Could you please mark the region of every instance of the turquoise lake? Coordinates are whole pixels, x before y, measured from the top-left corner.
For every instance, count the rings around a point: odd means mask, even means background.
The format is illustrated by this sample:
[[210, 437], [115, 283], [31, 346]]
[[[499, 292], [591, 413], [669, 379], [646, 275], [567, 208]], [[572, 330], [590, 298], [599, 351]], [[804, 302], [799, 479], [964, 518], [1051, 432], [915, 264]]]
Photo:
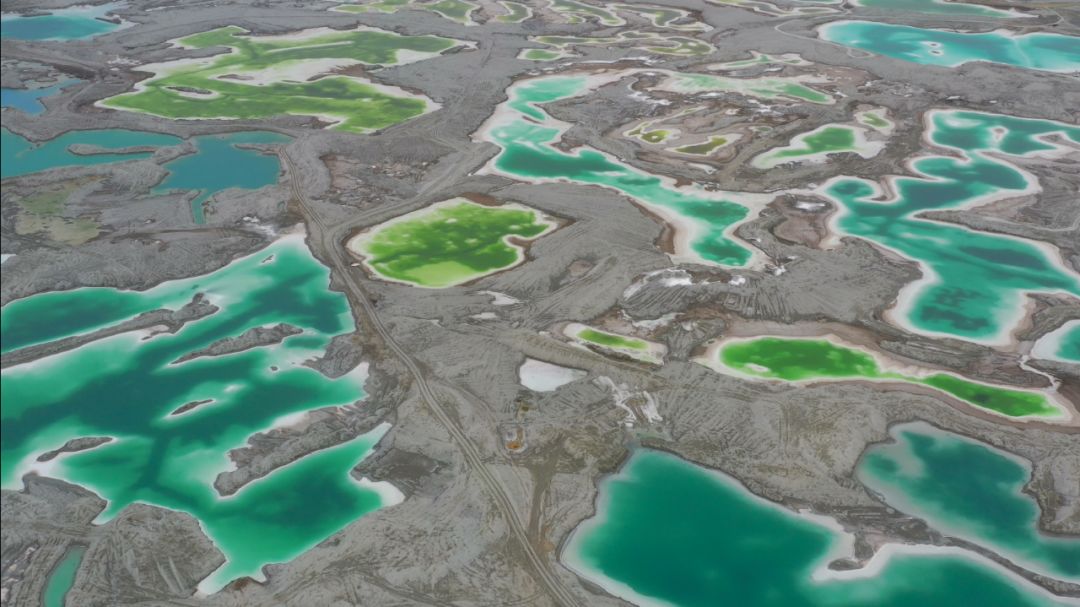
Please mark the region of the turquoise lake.
[[288, 136], [270, 132], [243, 132], [225, 135], [211, 135], [192, 138], [197, 150], [195, 154], [183, 156], [164, 165], [170, 172], [169, 176], [153, 190], [156, 194], [172, 190], [196, 190], [200, 193], [191, 201], [193, 218], [198, 224], [205, 223], [203, 204], [217, 192], [230, 188], [257, 189], [277, 182], [280, 171], [280, 162], [277, 156], [239, 147], [246, 144], [279, 145], [289, 142]]
[[[350, 474], [388, 428], [385, 424], [367, 434], [314, 453], [248, 484], [225, 499], [211, 485], [218, 474], [231, 468], [226, 453], [245, 444], [248, 437], [315, 408], [350, 405], [363, 398], [361, 370], [332, 380], [301, 363], [320, 356], [332, 337], [353, 330], [353, 319], [343, 295], [329, 290], [329, 271], [310, 256], [300, 237], [292, 236], [207, 276], [169, 282], [144, 292], [89, 289], [47, 294], [15, 301], [0, 309], [5, 328], [20, 324], [23, 341], [30, 343], [77, 332], [113, 320], [164, 307], [178, 308], [200, 292], [222, 309], [185, 327], [175, 335], [123, 334], [30, 363], [5, 369], [0, 376], [4, 397], [0, 411], [3, 488], [19, 489], [23, 474], [33, 471], [80, 485], [109, 501], [98, 522], [108, 521], [127, 505], [140, 502], [186, 512], [194, 516], [229, 561], [199, 588], [210, 593], [239, 576], [258, 576], [263, 565], [293, 558], [369, 512], [400, 499], [394, 488], [384, 484], [358, 483]], [[235, 336], [251, 328], [285, 321], [305, 330], [279, 343], [226, 356], [197, 358], [177, 365], [174, 361], [221, 338]], [[95, 449], [64, 455], [44, 465], [34, 461], [39, 454], [81, 436], [109, 436], [115, 439]], [[73, 320], [62, 330], [51, 324], [69, 300], [77, 311], [94, 308], [110, 311]], [[210, 400], [185, 413], [173, 414], [182, 404]]]
[[57, 41], [85, 39], [117, 30], [121, 26], [101, 19], [120, 7], [122, 3], [110, 3], [97, 6], [82, 5], [59, 9], [50, 9], [49, 14], [28, 17], [6, 13], [0, 16], [0, 38], [36, 41]]
[[73, 584], [86, 549], [82, 546], [73, 546], [65, 554], [50, 574], [43, 592], [42, 601], [43, 607], [65, 607], [66, 596]]
[[801, 516], [753, 495], [731, 478], [702, 468], [666, 453], [641, 449], [617, 473], [601, 482], [597, 516], [582, 523], [574, 532], [560, 559], [583, 577], [636, 604], [693, 607], [737, 606], [953, 607], [964, 604], [985, 607], [1047, 606], [1066, 604], [986, 559], [969, 557], [957, 550], [897, 551], [881, 564], [879, 571], [834, 572], [824, 569], [841, 544], [839, 532], [815, 519]]
[[894, 508], [927, 521], [937, 530], [985, 547], [1021, 566], [1051, 578], [1080, 584], [1080, 537], [1052, 537], [1037, 532], [1039, 509], [1033, 498], [1021, 491], [1032, 475], [1029, 464], [979, 442], [942, 431], [922, 423], [893, 428], [893, 442], [873, 447], [867, 451], [858, 468], [859, 479]]
[[0, 107], [17, 109], [29, 115], [37, 115], [45, 111], [45, 107], [41, 100], [57, 93], [63, 89], [79, 82], [77, 79], [68, 79], [49, 87], [33, 89], [18, 89], [4, 88], [0, 89]]
[[4, 179], [65, 166], [85, 166], [152, 157], [152, 152], [140, 152], [125, 154], [110, 153], [74, 154], [68, 150], [69, 146], [80, 144], [115, 150], [131, 147], [151, 146], [156, 147], [179, 145], [183, 140], [169, 135], [116, 129], [83, 131], [70, 131], [56, 138], [36, 144], [4, 128], [0, 130], [2, 162], [0, 166], [0, 178]]
[[[279, 157], [251, 148], [237, 147], [247, 145], [280, 145], [289, 141], [289, 137], [272, 132], [248, 131], [221, 135], [205, 135], [191, 138], [197, 152], [179, 157], [163, 164], [170, 174], [152, 191], [159, 194], [177, 190], [193, 190], [197, 193], [190, 203], [194, 223], [205, 223], [203, 204], [216, 193], [229, 188], [256, 189], [277, 183], [280, 172]], [[65, 166], [84, 166], [138, 159], [150, 158], [154, 152], [74, 154], [68, 148], [76, 144], [97, 146], [105, 150], [120, 150], [138, 147], [162, 147], [180, 145], [184, 140], [168, 135], [124, 130], [71, 131], [54, 139], [35, 144], [3, 128], [3, 167], [0, 171], [0, 178], [7, 178]]]
[[689, 247], [695, 255], [708, 262], [732, 266], [743, 266], [751, 259], [751, 250], [731, 239], [729, 232], [748, 215], [748, 208], [718, 193], [709, 193], [695, 187], [677, 189], [661, 178], [635, 169], [610, 156], [592, 149], [580, 148], [570, 154], [550, 145], [559, 140], [568, 127], [546, 115], [538, 105], [585, 94], [589, 89], [587, 77], [542, 77], [511, 88], [501, 120], [488, 131], [487, 138], [501, 149], [492, 164], [498, 171], [525, 180], [563, 180], [575, 183], [603, 186], [624, 194], [655, 211], [678, 216], [682, 222], [692, 225]]
[[996, 63], [1028, 69], [1058, 72], [1080, 72], [1080, 38], [1043, 32], [1022, 34], [1001, 30], [984, 33], [964, 33], [864, 21], [837, 21], [819, 27], [819, 35], [824, 40], [893, 58], [925, 65], [953, 67], [976, 61]]
[[956, 225], [920, 218], [923, 211], [953, 209], [983, 203], [1000, 197], [1021, 195], [1037, 184], [1008, 159], [1064, 152], [1066, 146], [1043, 140], [1053, 134], [1080, 144], [1080, 128], [1062, 123], [975, 112], [950, 110], [932, 112], [928, 137], [933, 144], [955, 152], [961, 156], [923, 155], [911, 164], [918, 177], [897, 177], [890, 182], [896, 197], [882, 201], [880, 184], [859, 178], [843, 177], [832, 180], [822, 189], [841, 209], [832, 226], [844, 235], [858, 236], [878, 243], [922, 264], [924, 279], [905, 288], [897, 312], [903, 322], [918, 331], [986, 342], [1001, 342], [1020, 319], [1024, 294], [1036, 292], [1062, 292], [1080, 296], [1080, 277], [1063, 266], [1054, 253], [1032, 241], [967, 229]]

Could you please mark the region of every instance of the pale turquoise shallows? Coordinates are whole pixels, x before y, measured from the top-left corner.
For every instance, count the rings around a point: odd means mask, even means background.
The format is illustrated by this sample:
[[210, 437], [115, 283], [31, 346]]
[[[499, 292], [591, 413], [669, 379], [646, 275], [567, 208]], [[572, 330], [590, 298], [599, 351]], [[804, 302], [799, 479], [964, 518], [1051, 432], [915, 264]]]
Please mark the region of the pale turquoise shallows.
[[73, 546], [67, 551], [48, 576], [45, 587], [43, 591], [42, 602], [43, 607], [65, 607], [65, 601], [67, 594], [74, 582], [80, 564], [85, 552], [85, 546]]
[[1021, 34], [1002, 29], [984, 33], [965, 33], [865, 21], [837, 21], [819, 27], [819, 35], [823, 40], [906, 61], [927, 65], [954, 67], [977, 61], [994, 63], [1035, 70], [1058, 72], [1080, 72], [1080, 37], [1040, 32]]
[[924, 422], [893, 428], [893, 442], [873, 447], [864, 456], [857, 471], [859, 479], [897, 510], [925, 520], [936, 530], [987, 548], [1015, 563], [1045, 576], [1080, 584], [1080, 537], [1051, 537], [1038, 532], [1039, 505], [1022, 490], [1031, 477], [1030, 465], [981, 443], [936, 429]]
[[86, 39], [116, 30], [121, 24], [103, 20], [108, 14], [120, 7], [122, 3], [111, 3], [94, 6], [82, 5], [58, 9], [50, 9], [47, 15], [26, 16], [10, 13], [6, 13], [0, 16], [0, 38], [39, 41], [57, 41]]
[[986, 559], [973, 557], [958, 549], [895, 552], [873, 572], [830, 572], [825, 569], [839, 543], [839, 533], [816, 520], [803, 517], [753, 495], [729, 477], [696, 466], [669, 454], [645, 450], [636, 452], [619, 473], [601, 482], [597, 516], [582, 523], [575, 531], [560, 558], [577, 573], [614, 594], [639, 605], [672, 605], [680, 607], [955, 607], [963, 605], [986, 607], [1050, 606], [1064, 603]]
[[52, 86], [34, 89], [20, 89], [4, 88], [0, 89], [0, 107], [17, 109], [29, 115], [38, 115], [44, 111], [45, 107], [41, 100], [59, 92], [64, 88], [80, 82], [76, 79], [67, 79]]
[[895, 177], [889, 186], [895, 198], [883, 197], [878, 184], [861, 178], [843, 177], [828, 182], [823, 192], [839, 203], [841, 210], [831, 226], [843, 234], [867, 238], [923, 264], [924, 279], [905, 288], [897, 312], [903, 322], [918, 331], [991, 343], [1007, 340], [1009, 332], [1021, 319], [1025, 293], [1062, 292], [1080, 296], [1080, 277], [1063, 266], [1056, 252], [1035, 242], [967, 228], [922, 217], [923, 212], [961, 208], [1030, 192], [1037, 184], [1009, 159], [1061, 153], [1069, 147], [1046, 138], [1059, 137], [1080, 145], [1080, 127], [1055, 122], [968, 111], [948, 110], [929, 113], [927, 140], [957, 155], [927, 155], [910, 164], [916, 176]]
[[[362, 372], [354, 372], [332, 380], [303, 363], [320, 356], [333, 336], [353, 330], [353, 320], [344, 296], [329, 290], [328, 271], [311, 257], [299, 236], [292, 236], [209, 275], [166, 283], [144, 292], [88, 289], [42, 295], [15, 301], [0, 310], [5, 329], [18, 323], [25, 343], [57, 337], [162, 307], [178, 308], [200, 292], [221, 309], [173, 334], [123, 334], [27, 364], [6, 368], [0, 376], [4, 398], [0, 407], [3, 488], [19, 488], [23, 474], [32, 470], [86, 487], [110, 502], [98, 521], [107, 521], [129, 504], [142, 502], [192, 514], [229, 561], [199, 587], [209, 592], [242, 575], [258, 576], [263, 565], [292, 559], [369, 512], [399, 499], [390, 485], [358, 483], [350, 474], [388, 428], [384, 425], [338, 445], [313, 453], [250, 483], [225, 499], [212, 486], [217, 475], [231, 467], [227, 451], [244, 446], [250, 436], [316, 408], [354, 404], [364, 397]], [[225, 337], [237, 336], [250, 328], [286, 322], [304, 330], [278, 344], [218, 357], [204, 357], [177, 364], [176, 360]], [[35, 458], [74, 437], [109, 436], [114, 440], [94, 449], [63, 455], [42, 467]], [[52, 326], [50, 319], [72, 310], [110, 310], [69, 322], [62, 330]], [[202, 403], [181, 415], [174, 412], [188, 403]]]

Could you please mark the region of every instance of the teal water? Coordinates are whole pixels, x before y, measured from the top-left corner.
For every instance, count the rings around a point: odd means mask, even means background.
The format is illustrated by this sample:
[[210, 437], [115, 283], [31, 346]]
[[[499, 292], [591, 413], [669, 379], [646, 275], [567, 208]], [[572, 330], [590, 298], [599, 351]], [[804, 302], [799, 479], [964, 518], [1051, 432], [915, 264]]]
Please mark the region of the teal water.
[[736, 266], [746, 265], [751, 256], [750, 250], [734, 241], [729, 234], [735, 225], [747, 217], [749, 208], [730, 199], [730, 195], [706, 192], [698, 187], [677, 188], [656, 176], [636, 170], [612, 157], [591, 149], [581, 148], [573, 152], [565, 152], [551, 145], [559, 140], [568, 127], [546, 115], [538, 105], [583, 94], [589, 89], [587, 77], [558, 76], [537, 79], [510, 88], [508, 102], [495, 114], [501, 118], [487, 133], [487, 138], [501, 148], [492, 165], [499, 171], [524, 180], [564, 180], [576, 183], [604, 186], [624, 194], [654, 210], [676, 215], [694, 226], [694, 233], [688, 246], [696, 256], [713, 263]]
[[37, 115], [45, 111], [45, 106], [40, 100], [53, 95], [65, 88], [81, 81], [76, 79], [67, 79], [53, 86], [35, 89], [18, 89], [4, 88], [0, 89], [0, 107], [17, 109], [29, 115]]
[[863, 483], [884, 498], [889, 505], [907, 514], [919, 517], [941, 532], [986, 547], [1020, 565], [1046, 576], [1076, 583], [1080, 581], [1080, 537], [1050, 537], [1037, 532], [1039, 509], [1033, 498], [1021, 492], [1031, 476], [1030, 465], [981, 443], [936, 429], [926, 424], [918, 423], [893, 429], [893, 442], [868, 449], [856, 472]]
[[183, 141], [170, 135], [117, 129], [82, 131], [71, 131], [53, 139], [35, 144], [5, 128], [0, 130], [2, 163], [0, 163], [0, 180], [64, 166], [85, 166], [152, 157], [152, 152], [141, 152], [126, 154], [114, 154], [108, 153], [77, 155], [68, 150], [69, 146], [77, 144], [91, 145], [106, 149], [118, 150], [129, 147], [150, 146], [154, 147], [179, 145]]
[[283, 144], [290, 139], [286, 136], [271, 132], [254, 132], [250, 131], [225, 135], [211, 135], [193, 138], [197, 153], [179, 158], [164, 165], [171, 173], [153, 192], [158, 193], [174, 190], [199, 190], [199, 195], [191, 201], [192, 214], [195, 222], [201, 224], [205, 222], [203, 204], [216, 193], [229, 188], [256, 189], [278, 182], [280, 164], [277, 156], [237, 147], [237, 145], [268, 144]]
[[[190, 204], [194, 223], [205, 223], [203, 204], [218, 192], [229, 188], [256, 189], [277, 183], [280, 171], [279, 158], [255, 149], [238, 147], [244, 145], [274, 145], [286, 143], [290, 138], [273, 132], [247, 131], [230, 134], [198, 136], [191, 139], [196, 151], [163, 164], [170, 174], [152, 192], [161, 193], [177, 190], [195, 190], [199, 192]], [[71, 153], [68, 148], [76, 143], [116, 150], [140, 146], [162, 147], [182, 144], [181, 139], [168, 135], [126, 130], [71, 131], [59, 137], [36, 145], [3, 128], [3, 162], [0, 179], [66, 166], [84, 166], [152, 157], [152, 151], [121, 154], [108, 153], [81, 155]]]
[[832, 180], [822, 189], [842, 209], [832, 226], [842, 233], [872, 240], [922, 264], [924, 279], [905, 288], [896, 313], [916, 330], [987, 342], [1001, 341], [1020, 319], [1025, 294], [1036, 292], [1065, 292], [1080, 296], [1080, 278], [1052, 258], [1053, 254], [1033, 242], [920, 218], [923, 211], [958, 208], [984, 203], [997, 197], [1021, 195], [1036, 183], [1007, 159], [1064, 151], [1065, 146], [1041, 140], [1054, 133], [1080, 144], [1080, 128], [1061, 123], [974, 112], [949, 110], [931, 112], [927, 137], [934, 144], [963, 156], [921, 156], [910, 165], [919, 176], [892, 179], [893, 199], [881, 200], [878, 183], [847, 176]]
[[[84, 307], [121, 308], [125, 317], [166, 306], [176, 308], [201, 292], [222, 309], [172, 335], [123, 334], [38, 361], [5, 369], [0, 376], [4, 396], [0, 410], [0, 477], [5, 488], [19, 488], [23, 474], [33, 471], [87, 487], [109, 501], [98, 522], [106, 522], [131, 503], [141, 502], [186, 512], [195, 517], [229, 561], [200, 587], [209, 592], [242, 575], [258, 576], [263, 565], [289, 560], [386, 502], [379, 491], [394, 493], [393, 488], [358, 484], [349, 474], [386, 431], [386, 426], [278, 469], [224, 499], [211, 486], [217, 474], [229, 469], [228, 450], [243, 446], [249, 436], [311, 409], [352, 404], [363, 397], [362, 378], [355, 372], [333, 380], [301, 364], [321, 354], [333, 336], [354, 329], [345, 297], [328, 289], [328, 271], [310, 256], [300, 237], [293, 236], [209, 275], [171, 282], [142, 293], [89, 289], [26, 298], [0, 309], [5, 326], [24, 320], [23, 337], [32, 343], [58, 333], [47, 318], [38, 319], [35, 310], [65, 308], [65, 297]], [[249, 328], [287, 321], [305, 331], [278, 344], [220, 357], [199, 358], [178, 365], [172, 362], [221, 338], [238, 335]], [[112, 436], [115, 440], [95, 449], [64, 455], [45, 465], [35, 462], [37, 455], [80, 436]], [[184, 404], [208, 399], [212, 401], [179, 416], [171, 413]], [[111, 312], [83, 322], [91, 325], [122, 314]]]
[[573, 534], [561, 558], [580, 575], [637, 604], [714, 607], [718, 605], [759, 606], [926, 607], [968, 605], [1011, 607], [1064, 604], [985, 559], [970, 558], [957, 551], [899, 552], [880, 562], [880, 570], [821, 574], [840, 538], [837, 532], [814, 519], [799, 516], [755, 496], [729, 477], [703, 469], [666, 453], [644, 450], [634, 454], [621, 471], [601, 482], [597, 516], [582, 523]]
[[122, 3], [111, 3], [97, 6], [84, 5], [50, 10], [48, 15], [26, 17], [15, 14], [5, 14], [0, 17], [0, 38], [39, 41], [56, 41], [86, 39], [118, 29], [120, 25], [99, 19], [120, 7]]
[[73, 584], [80, 564], [85, 552], [85, 546], [72, 546], [65, 554], [49, 575], [42, 598], [42, 607], [65, 607], [66, 596]]
[[984, 33], [964, 33], [864, 21], [837, 21], [822, 26], [818, 32], [822, 39], [839, 44], [906, 61], [927, 65], [954, 67], [970, 62], [983, 61], [1042, 71], [1067, 72], [1080, 71], [1080, 38], [1043, 32], [1022, 34], [1001, 30]]
[[1080, 362], [1080, 321], [1072, 323], [1065, 331], [1058, 346], [1057, 355], [1060, 359], [1077, 362]]

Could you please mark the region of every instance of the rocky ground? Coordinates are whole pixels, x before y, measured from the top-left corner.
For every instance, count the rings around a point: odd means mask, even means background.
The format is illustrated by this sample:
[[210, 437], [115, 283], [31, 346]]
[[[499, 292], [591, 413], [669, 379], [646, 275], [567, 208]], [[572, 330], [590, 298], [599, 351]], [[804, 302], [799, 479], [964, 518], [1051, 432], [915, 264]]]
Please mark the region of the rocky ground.
[[[353, 475], [390, 481], [407, 495], [404, 503], [369, 514], [290, 563], [269, 566], [265, 584], [242, 580], [209, 597], [194, 596], [198, 582], [222, 563], [223, 556], [186, 514], [146, 506], [133, 507], [103, 526], [91, 523], [105, 503], [85, 489], [32, 476], [23, 491], [3, 491], [2, 582], [4, 605], [36, 605], [50, 568], [72, 544], [90, 547], [68, 600], [69, 605], [182, 605], [623, 604], [558, 564], [558, 550], [573, 527], [593, 513], [597, 482], [639, 444], [662, 449], [730, 474], [763, 497], [834, 517], [858, 537], [860, 559], [885, 539], [943, 543], [952, 541], [882, 505], [852, 475], [866, 446], [886, 439], [891, 425], [919, 419], [1017, 453], [1035, 466], [1028, 489], [1042, 507], [1041, 527], [1048, 532], [1080, 535], [1080, 427], [1007, 423], [920, 388], [848, 383], [795, 387], [723, 376], [689, 360], [712, 338], [768, 327], [847, 332], [861, 343], [924, 366], [1022, 386], [1046, 387], [1049, 381], [1022, 357], [1034, 340], [1080, 314], [1080, 301], [1066, 296], [1039, 296], [1013, 347], [999, 349], [914, 335], [889, 324], [883, 316], [903, 286], [920, 276], [916, 264], [855, 238], [824, 249], [828, 207], [807, 211], [783, 194], [737, 231], [787, 271], [738, 271], [746, 282], [732, 285], [730, 271], [684, 264], [696, 285], [630, 287], [648, 273], [668, 268], [664, 226], [625, 197], [608, 190], [567, 184], [535, 185], [475, 174], [496, 151], [471, 139], [515, 79], [560, 66], [515, 59], [536, 34], [611, 35], [598, 23], [566, 24], [547, 14], [524, 23], [462, 26], [428, 11], [352, 15], [328, 12], [333, 3], [132, 0], [119, 14], [137, 25], [90, 41], [58, 43], [2, 42], [4, 87], [54, 81], [59, 73], [87, 81], [47, 100], [45, 121], [4, 110], [3, 127], [37, 141], [85, 127], [141, 129], [186, 136], [257, 128], [291, 135], [280, 184], [254, 192], [225, 192], [209, 206], [205, 226], [193, 223], [184, 195], [151, 196], [148, 191], [164, 177], [163, 158], [48, 172], [4, 181], [0, 247], [5, 255], [0, 303], [50, 290], [92, 286], [144, 289], [169, 279], [203, 274], [266, 245], [278, 231], [304, 222], [314, 254], [332, 268], [332, 287], [349, 295], [357, 320], [357, 332], [338, 338], [314, 367], [331, 377], [368, 364], [367, 399], [358, 406], [312, 413], [300, 424], [258, 435], [232, 456], [238, 467], [214, 483], [225, 496], [280, 465], [388, 422], [394, 426]], [[610, 153], [644, 170], [740, 191], [777, 192], [844, 173], [869, 177], [906, 172], [903, 161], [922, 148], [920, 113], [933, 107], [961, 107], [1078, 123], [1080, 91], [1068, 77], [976, 63], [949, 70], [868, 56], [814, 39], [812, 27], [828, 18], [776, 19], [753, 11], [686, 0], [661, 2], [686, 8], [715, 29], [698, 35], [719, 49], [706, 57], [653, 59], [666, 70], [745, 58], [748, 52], [797, 53], [814, 64], [794, 71], [834, 70], [844, 97], [837, 105], [788, 104], [773, 131], [739, 147], [731, 158], [706, 168], [617, 135], [634, 121], [674, 110], [632, 97], [633, 79], [549, 108], [553, 116], [575, 125], [566, 138]], [[181, 56], [166, 40], [230, 24], [267, 34], [360, 24], [475, 41], [476, 49], [373, 72], [380, 82], [423, 92], [443, 109], [366, 137], [319, 129], [304, 117], [188, 122], [100, 109], [92, 105], [145, 77], [122, 60], [155, 62]], [[571, 223], [532, 244], [527, 264], [460, 287], [432, 291], [374, 280], [332, 250], [352, 231], [466, 193], [525, 203]], [[1080, 269], [1078, 225], [1079, 156], [1030, 165], [1045, 192], [968, 211], [939, 213], [935, 219], [1052, 242], [1074, 271]], [[822, 165], [763, 171], [749, 167], [749, 158], [824, 123], [848, 121], [855, 106], [885, 106], [898, 126], [883, 154], [868, 160], [850, 154]], [[657, 367], [583, 351], [545, 334], [558, 323], [656, 319], [666, 315], [673, 320], [644, 335], [669, 347], [668, 363]], [[64, 216], [93, 219], [99, 234], [78, 244], [16, 230], [16, 199], [43, 186], [74, 181]], [[533, 393], [518, 384], [517, 369], [526, 357], [587, 371], [588, 376], [549, 393]], [[196, 300], [179, 311], [155, 311], [104, 333], [179, 326], [214, 310]], [[1032, 20], [1048, 31], [1080, 34], [1080, 13], [1067, 2], [1043, 2]], [[284, 339], [292, 327], [280, 326], [220, 342], [198, 356], [211, 356]], [[638, 398], [655, 398], [661, 421], [616, 407], [611, 382]], [[1062, 393], [1080, 407], [1080, 370], [1048, 362], [1036, 366], [1063, 382]], [[4, 367], [85, 343], [75, 338], [3, 356]], [[887, 20], [929, 26], [991, 27], [924, 15], [889, 14]], [[640, 51], [584, 46], [575, 62], [621, 60]], [[66, 1], [10, 0], [4, 10], [61, 7]], [[714, 106], [739, 108], [754, 119], [745, 99], [730, 95]], [[1036, 579], [1056, 592], [1080, 597], [1080, 587]], [[518, 303], [495, 305], [489, 291], [513, 296]], [[507, 435], [523, 439], [524, 448], [508, 448]]]

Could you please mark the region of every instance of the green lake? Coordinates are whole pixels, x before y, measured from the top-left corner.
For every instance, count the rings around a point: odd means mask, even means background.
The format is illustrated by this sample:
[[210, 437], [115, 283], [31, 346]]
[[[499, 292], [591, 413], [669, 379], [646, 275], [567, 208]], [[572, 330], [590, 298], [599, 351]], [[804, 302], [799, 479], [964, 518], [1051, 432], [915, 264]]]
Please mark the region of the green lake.
[[983, 607], [1049, 606], [1067, 604], [990, 561], [961, 550], [926, 547], [895, 547], [886, 554], [878, 554], [866, 569], [851, 571], [831, 571], [826, 564], [847, 551], [845, 536], [820, 517], [802, 516], [755, 496], [730, 477], [702, 468], [664, 452], [638, 449], [618, 473], [601, 481], [596, 515], [576, 528], [560, 559], [581, 576], [605, 588], [608, 592], [640, 605], [775, 607], [794, 605], [810, 607], [920, 607], [972, 605]]
[[173, 44], [187, 50], [229, 49], [209, 57], [181, 59], [141, 67], [155, 75], [138, 83], [134, 91], [102, 100], [98, 105], [113, 109], [140, 112], [173, 119], [265, 119], [281, 115], [312, 116], [331, 124], [333, 128], [360, 133], [388, 127], [437, 108], [423, 96], [363, 78], [339, 74], [343, 69], [360, 65], [369, 70], [433, 57], [463, 43], [439, 36], [405, 36], [372, 28], [341, 31], [325, 28], [306, 30], [287, 36], [252, 36], [240, 27], [228, 26], [174, 40]]
[[[232, 468], [227, 451], [243, 446], [251, 435], [294, 420], [298, 414], [323, 407], [351, 405], [363, 398], [363, 368], [332, 380], [302, 363], [321, 355], [333, 336], [353, 330], [353, 320], [344, 296], [328, 289], [329, 272], [310, 255], [299, 236], [292, 236], [209, 275], [164, 283], [144, 292], [90, 289], [51, 293], [14, 301], [0, 310], [5, 340], [11, 327], [18, 326], [20, 340], [27, 344], [61, 337], [163, 307], [176, 309], [201, 292], [221, 310], [185, 326], [177, 334], [126, 333], [2, 371], [1, 443], [3, 488], [18, 489], [23, 475], [32, 471], [86, 487], [109, 501], [98, 522], [108, 521], [129, 504], [140, 502], [190, 513], [229, 560], [199, 587], [208, 593], [241, 576], [259, 576], [262, 565], [289, 560], [371, 511], [401, 499], [392, 485], [356, 481], [349, 471], [368, 454], [388, 427], [384, 424], [369, 433], [313, 453], [248, 484], [224, 499], [212, 486], [217, 475]], [[304, 330], [280, 343], [224, 356], [175, 361], [222, 338], [236, 336], [249, 329], [285, 321]], [[84, 436], [109, 436], [114, 440], [91, 450], [65, 454], [47, 463], [36, 462], [37, 455]], [[66, 314], [72, 317], [59, 329], [51, 321]], [[176, 409], [195, 402], [203, 403], [179, 415]], [[98, 312], [72, 315], [73, 310]]]
[[759, 337], [750, 339], [733, 341], [722, 345], [715, 361], [704, 360], [709, 367], [718, 362], [725, 367], [746, 375], [792, 382], [801, 381], [858, 379], [895, 381], [928, 386], [975, 406], [1007, 417], [1024, 418], [1030, 417], [1061, 418], [1067, 413], [1044, 394], [1034, 391], [1022, 390], [970, 381], [950, 373], [934, 372], [899, 372], [886, 370], [873, 355], [860, 349], [834, 343], [827, 339], [786, 338], [778, 337]]
[[835, 21], [819, 27], [819, 35], [823, 40], [897, 59], [927, 65], [954, 67], [971, 62], [988, 62], [1035, 70], [1058, 72], [1080, 72], [1080, 38], [1053, 33], [1037, 32], [1022, 34], [1005, 30], [999, 30], [983, 33], [965, 33], [865, 21]]
[[365, 258], [365, 264], [377, 274], [390, 280], [431, 288], [441, 288], [461, 284], [516, 265], [524, 260], [521, 242], [534, 240], [554, 228], [555, 224], [533, 209], [518, 204], [509, 204], [496, 207], [477, 204], [464, 199], [452, 199], [391, 220], [351, 239], [348, 244], [349, 249]]

